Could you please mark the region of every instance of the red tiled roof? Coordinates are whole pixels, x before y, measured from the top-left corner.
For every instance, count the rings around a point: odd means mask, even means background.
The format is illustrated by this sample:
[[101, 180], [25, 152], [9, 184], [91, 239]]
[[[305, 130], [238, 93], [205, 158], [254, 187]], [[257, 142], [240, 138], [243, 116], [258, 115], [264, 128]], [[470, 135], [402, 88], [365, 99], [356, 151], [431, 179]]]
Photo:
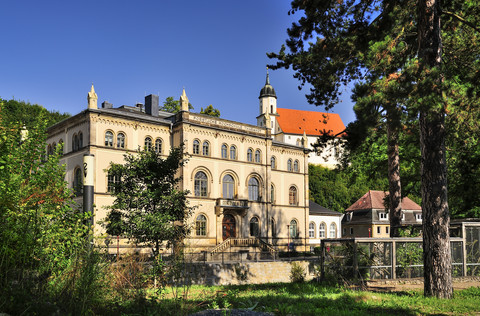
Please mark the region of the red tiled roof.
[[[382, 191], [377, 191], [369, 190], [368, 192], [348, 208], [346, 211], [350, 211], [372, 209], [385, 209], [384, 202], [384, 198], [390, 193]], [[407, 197], [402, 198], [402, 209], [409, 210], [421, 210], [421, 206], [416, 203]]]
[[343, 131], [345, 127], [339, 115], [338, 114], [298, 110], [277, 108], [277, 113], [280, 115], [277, 118], [277, 122], [284, 133], [289, 134], [303, 134], [305, 130], [306, 135], [316, 136], [320, 136], [324, 130], [329, 131], [334, 135]]

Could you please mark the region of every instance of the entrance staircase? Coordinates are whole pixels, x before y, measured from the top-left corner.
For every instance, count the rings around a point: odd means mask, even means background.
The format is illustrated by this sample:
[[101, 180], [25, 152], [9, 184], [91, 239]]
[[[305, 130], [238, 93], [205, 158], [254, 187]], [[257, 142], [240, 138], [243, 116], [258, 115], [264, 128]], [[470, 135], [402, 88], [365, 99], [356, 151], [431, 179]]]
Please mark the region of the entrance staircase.
[[271, 259], [276, 257], [277, 250], [270, 244], [260, 238], [256, 237], [244, 238], [234, 238], [230, 237], [225, 240], [221, 243], [214, 247], [210, 252], [211, 257], [224, 252], [235, 253], [255, 253], [255, 257], [259, 253], [261, 258], [267, 258]]

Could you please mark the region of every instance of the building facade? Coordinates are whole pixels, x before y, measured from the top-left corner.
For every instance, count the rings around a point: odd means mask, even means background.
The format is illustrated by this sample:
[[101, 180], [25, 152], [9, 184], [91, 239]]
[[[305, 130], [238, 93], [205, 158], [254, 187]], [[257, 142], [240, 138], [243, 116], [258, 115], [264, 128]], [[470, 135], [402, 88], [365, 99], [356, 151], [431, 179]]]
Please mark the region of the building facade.
[[341, 233], [342, 229], [341, 222], [344, 214], [326, 208], [312, 201], [309, 201], [309, 223], [308, 230], [310, 249], [312, 252], [314, 247], [319, 247], [322, 239], [332, 238], [331, 239], [337, 238], [341, 238]]
[[[83, 162], [84, 155], [94, 155], [94, 231], [99, 240], [105, 236], [105, 231], [98, 223], [105, 218], [107, 211], [105, 207], [112, 204], [113, 196], [109, 193], [113, 181], [120, 181], [108, 173], [110, 163], [123, 163], [124, 153], [145, 149], [154, 150], [166, 156], [172, 148], [184, 144], [189, 160], [179, 171], [182, 178], [180, 188], [191, 192], [188, 198], [190, 205], [197, 206], [190, 220], [192, 232], [186, 243], [190, 251], [208, 251], [229, 239], [259, 239], [279, 250], [284, 250], [288, 242], [293, 242], [303, 251], [308, 246], [308, 151], [305, 147], [279, 141], [273, 136], [268, 123], [264, 120], [264, 126], [255, 126], [190, 112], [188, 108], [188, 99], [184, 90], [180, 99], [182, 110], [175, 114], [159, 111], [159, 96], [153, 95], [145, 96], [145, 104], [115, 108], [107, 102], [97, 105], [98, 98], [93, 87], [88, 94], [88, 105], [85, 110], [49, 128], [47, 142], [50, 149], [63, 142], [63, 156], [61, 162], [66, 168], [66, 180], [74, 191], [78, 202], [82, 202]], [[123, 241], [122, 248], [131, 247]]]
[[[342, 222], [342, 237], [350, 238], [351, 237], [363, 237], [386, 238], [390, 237], [390, 223], [388, 211], [386, 208], [385, 200], [388, 196], [388, 192], [370, 190], [346, 210]], [[420, 206], [407, 197], [402, 198], [402, 215], [401, 226], [421, 227], [422, 223], [422, 210]]]

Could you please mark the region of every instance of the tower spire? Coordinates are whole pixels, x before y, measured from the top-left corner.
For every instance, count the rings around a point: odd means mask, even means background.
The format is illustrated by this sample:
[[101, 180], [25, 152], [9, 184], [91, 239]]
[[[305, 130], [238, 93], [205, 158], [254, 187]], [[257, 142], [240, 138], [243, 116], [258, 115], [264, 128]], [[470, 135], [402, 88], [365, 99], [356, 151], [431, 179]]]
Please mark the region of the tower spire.
[[189, 101], [185, 91], [185, 88], [183, 88], [182, 95], [181, 94], [180, 99], [181, 111], [189, 111]]
[[266, 81], [265, 85], [270, 85], [269, 77], [268, 66], [266, 68]]
[[93, 83], [92, 83], [90, 92], [88, 94], [87, 98], [88, 104], [88, 108], [91, 109], [96, 109], [98, 108], [97, 103], [98, 97], [96, 93], [95, 92]]

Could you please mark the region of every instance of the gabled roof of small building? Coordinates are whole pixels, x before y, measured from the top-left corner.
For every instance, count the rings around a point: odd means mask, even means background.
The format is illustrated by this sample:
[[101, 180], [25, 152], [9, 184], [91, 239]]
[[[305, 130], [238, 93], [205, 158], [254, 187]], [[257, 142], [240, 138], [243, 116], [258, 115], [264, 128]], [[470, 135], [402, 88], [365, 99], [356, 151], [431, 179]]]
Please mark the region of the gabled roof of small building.
[[343, 214], [339, 212], [328, 209], [310, 200], [309, 203], [309, 215], [319, 215], [338, 216], [342, 216]]
[[[346, 211], [352, 211], [374, 209], [385, 209], [384, 199], [390, 193], [382, 191], [369, 190], [368, 192], [348, 208], [347, 207]], [[402, 204], [401, 206], [403, 210], [421, 210], [421, 206], [416, 203], [407, 197], [402, 198]]]
[[345, 126], [340, 117], [339, 114], [310, 111], [297, 110], [291, 109], [277, 108], [278, 118], [277, 116], [277, 121], [280, 127], [285, 134], [297, 134], [301, 135], [305, 132], [307, 136], [318, 136], [323, 135], [324, 131], [329, 132], [334, 135], [338, 134], [345, 130]]

